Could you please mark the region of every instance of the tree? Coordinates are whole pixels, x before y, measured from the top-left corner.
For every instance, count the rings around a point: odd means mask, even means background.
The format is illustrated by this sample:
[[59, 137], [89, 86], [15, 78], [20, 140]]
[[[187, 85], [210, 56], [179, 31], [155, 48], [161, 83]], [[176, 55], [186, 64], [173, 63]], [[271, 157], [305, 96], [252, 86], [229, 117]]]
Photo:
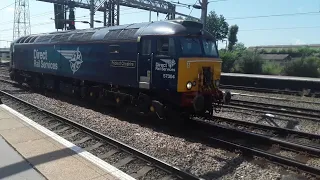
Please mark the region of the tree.
[[229, 30], [228, 37], [229, 44], [228, 45], [228, 50], [231, 51], [233, 50], [233, 47], [236, 43], [238, 41], [237, 36], [238, 31], [239, 27], [236, 25], [232, 25]]
[[288, 53], [286, 49], [280, 49], [278, 52], [278, 54], [287, 54]]
[[262, 74], [269, 75], [281, 75], [281, 74], [283, 70], [283, 66], [282, 66], [278, 63], [274, 62], [270, 62], [266, 61], [268, 62], [263, 63], [262, 68]]
[[289, 76], [311, 77], [320, 77], [320, 59], [316, 57], [314, 57], [310, 56], [312, 57], [300, 58], [292, 61], [288, 64], [287, 64], [284, 70], [285, 74]]
[[300, 53], [300, 56], [304, 57], [302, 58], [307, 57], [313, 55], [316, 51], [315, 50], [310, 48], [311, 47], [303, 46], [305, 47], [298, 48], [298, 52]]
[[225, 19], [223, 15], [218, 16], [214, 11], [210, 11], [209, 15], [207, 16], [206, 25], [205, 29], [215, 37], [217, 41], [220, 41], [226, 38], [228, 33], [228, 24]]
[[233, 51], [236, 53], [239, 58], [242, 57], [242, 56], [246, 50], [247, 49], [243, 43], [236, 43], [233, 47]]
[[229, 52], [221, 51], [220, 53], [220, 57], [222, 60], [222, 72], [228, 73], [233, 71], [234, 64], [238, 57], [238, 55], [234, 52]]
[[245, 51], [242, 56], [240, 60], [239, 62], [238, 60], [238, 64], [240, 72], [250, 74], [261, 74], [262, 70], [262, 67], [263, 63], [261, 58], [259, 54], [255, 52], [247, 51]]
[[246, 50], [246, 48], [244, 44], [240, 42], [238, 43], [236, 43], [233, 48], [235, 50], [233, 51], [238, 51], [242, 52]]
[[279, 53], [278, 52], [278, 50], [276, 49], [272, 49], [270, 52], [270, 53], [275, 54]]

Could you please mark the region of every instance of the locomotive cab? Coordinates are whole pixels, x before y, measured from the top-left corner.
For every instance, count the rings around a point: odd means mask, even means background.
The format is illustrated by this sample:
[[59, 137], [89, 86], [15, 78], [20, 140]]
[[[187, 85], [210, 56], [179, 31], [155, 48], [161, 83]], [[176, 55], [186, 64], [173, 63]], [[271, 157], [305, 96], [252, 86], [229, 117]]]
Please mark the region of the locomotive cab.
[[181, 107], [192, 108], [196, 112], [202, 114], [208, 112], [211, 116], [214, 110], [218, 113], [223, 103], [228, 103], [231, 97], [229, 93], [225, 94], [219, 89], [222, 62], [220, 59], [215, 39], [206, 34], [180, 37], [179, 40], [180, 52], [179, 56], [178, 71], [177, 92], [181, 93]]
[[227, 103], [230, 101], [231, 97], [230, 93], [224, 94], [219, 89], [221, 69], [221, 62], [215, 40], [208, 32], [202, 30], [202, 24], [195, 22], [186, 22], [180, 22], [184, 28], [180, 33], [175, 33], [179, 30], [159, 27], [156, 30], [168, 32], [172, 30], [172, 35], [150, 35], [139, 37], [137, 66], [139, 87], [143, 89], [153, 89], [157, 91], [160, 97], [171, 103], [175, 104], [181, 108], [190, 110], [202, 114], [208, 111], [211, 115], [213, 111], [219, 109], [224, 102]]

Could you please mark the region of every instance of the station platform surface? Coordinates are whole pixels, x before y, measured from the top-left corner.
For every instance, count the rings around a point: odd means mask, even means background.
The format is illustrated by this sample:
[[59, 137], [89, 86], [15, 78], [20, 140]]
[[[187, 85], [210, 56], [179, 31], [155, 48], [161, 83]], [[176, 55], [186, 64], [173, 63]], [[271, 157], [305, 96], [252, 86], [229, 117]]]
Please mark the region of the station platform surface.
[[53, 180], [70, 180], [74, 179], [79, 180], [111, 180], [121, 179], [130, 180], [135, 178], [133, 178], [107, 163], [88, 152], [85, 151], [33, 121], [7, 106], [3, 104], [0, 104], [0, 179], [13, 180], [42, 180], [46, 179]]

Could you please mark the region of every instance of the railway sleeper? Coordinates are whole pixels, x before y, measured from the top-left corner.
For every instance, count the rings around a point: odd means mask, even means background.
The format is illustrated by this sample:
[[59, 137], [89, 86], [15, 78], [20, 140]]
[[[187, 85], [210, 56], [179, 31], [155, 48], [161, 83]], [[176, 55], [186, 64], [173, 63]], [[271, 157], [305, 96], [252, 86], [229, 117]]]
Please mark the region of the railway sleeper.
[[[181, 170], [173, 166], [167, 164], [159, 160], [133, 148], [129, 146], [97, 132], [87, 128], [77, 123], [64, 118], [60, 116], [54, 114], [45, 110], [39, 112], [39, 108], [32, 105], [26, 102], [22, 101], [14, 103], [12, 104], [23, 104], [23, 106], [32, 106], [32, 110], [40, 116], [47, 116], [47, 113], [54, 117], [54, 121], [60, 122], [53, 125], [48, 124], [44, 125], [48, 130], [56, 127], [52, 127], [58, 124], [61, 125], [62, 124], [71, 127], [67, 129], [71, 129], [80, 130], [75, 132], [71, 131], [66, 133], [61, 129], [68, 130], [65, 128], [60, 129], [61, 136], [66, 139], [70, 138], [70, 142], [92, 153], [101, 159], [111, 164], [120, 169], [124, 167], [124, 172], [137, 178], [144, 178], [144, 176], [148, 177], [148, 175], [159, 172], [161, 173], [161, 179], [201, 179], [187, 172]], [[92, 152], [102, 146], [109, 146], [113, 148], [108, 150], [104, 151], [104, 155], [100, 152]], [[136, 164], [138, 167], [131, 167], [127, 169], [129, 164]], [[17, 108], [19, 112], [25, 112], [25, 110]], [[39, 123], [43, 120], [38, 119], [35, 121]], [[141, 163], [135, 161], [143, 161]], [[69, 137], [73, 137], [72, 139]]]

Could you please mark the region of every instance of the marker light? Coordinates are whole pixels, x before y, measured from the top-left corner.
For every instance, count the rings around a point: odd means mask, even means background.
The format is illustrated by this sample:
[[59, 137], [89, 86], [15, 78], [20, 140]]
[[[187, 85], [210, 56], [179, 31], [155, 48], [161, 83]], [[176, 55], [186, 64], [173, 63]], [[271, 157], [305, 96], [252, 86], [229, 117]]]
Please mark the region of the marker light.
[[190, 82], [189, 81], [186, 85], [186, 86], [189, 91], [192, 87], [192, 83]]

